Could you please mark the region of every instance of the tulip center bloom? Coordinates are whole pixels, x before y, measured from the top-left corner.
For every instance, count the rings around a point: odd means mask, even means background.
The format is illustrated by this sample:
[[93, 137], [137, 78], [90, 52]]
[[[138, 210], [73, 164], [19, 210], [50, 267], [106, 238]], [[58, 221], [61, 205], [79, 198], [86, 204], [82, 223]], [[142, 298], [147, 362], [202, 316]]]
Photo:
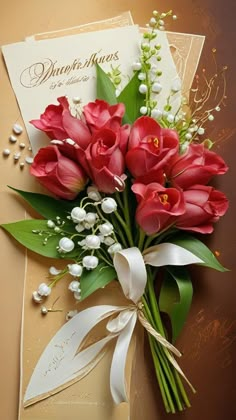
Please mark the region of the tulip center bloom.
[[158, 138], [156, 137], [155, 137], [152, 136], [148, 137], [146, 141], [149, 145], [151, 149], [155, 152], [158, 150], [159, 151], [160, 146], [160, 142]]
[[158, 197], [161, 203], [164, 207], [168, 209], [170, 208], [170, 204], [168, 200], [169, 196], [168, 198], [168, 194], [158, 194]]

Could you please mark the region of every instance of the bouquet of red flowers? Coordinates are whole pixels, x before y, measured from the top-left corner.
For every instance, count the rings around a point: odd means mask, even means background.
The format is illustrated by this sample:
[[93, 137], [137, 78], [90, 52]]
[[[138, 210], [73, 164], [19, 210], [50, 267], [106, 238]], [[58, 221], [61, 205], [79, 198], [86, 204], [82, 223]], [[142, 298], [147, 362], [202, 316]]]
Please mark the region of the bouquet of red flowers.
[[[208, 139], [203, 141], [205, 121], [213, 119], [213, 110], [202, 111], [201, 107], [190, 111], [185, 104], [176, 112], [172, 114], [171, 98], [180, 90], [179, 81], [175, 82], [164, 109], [159, 109], [157, 97], [161, 92], [161, 72], [151, 64], [151, 60], [160, 61], [160, 45], [151, 46], [158, 34], [163, 16], [154, 12], [150, 25], [150, 31], [145, 32], [140, 58], [134, 65], [134, 75], [122, 92], [116, 92], [118, 75], [115, 80], [97, 65], [97, 99], [83, 107], [77, 97], [71, 105], [66, 97], [58, 98], [59, 105], [49, 105], [39, 119], [31, 121], [35, 127], [45, 132], [51, 140], [50, 145], [39, 150], [31, 167], [31, 174], [56, 197], [17, 190], [43, 218], [2, 225], [5, 229], [26, 247], [44, 256], [68, 260], [63, 271], [50, 267], [51, 282], [41, 283], [33, 295], [34, 301], [41, 303], [50, 293], [58, 281], [69, 276], [71, 280], [68, 287], [78, 302], [112, 281], [119, 281], [127, 301], [127, 306], [98, 305], [78, 313], [62, 327], [43, 353], [33, 374], [25, 396], [26, 406], [64, 387], [88, 373], [99, 362], [108, 341], [117, 339], [111, 367], [111, 393], [116, 404], [127, 400], [125, 381], [125, 363], [130, 341], [137, 321], [141, 322], [147, 332], [155, 370], [166, 411], [173, 413], [191, 405], [182, 382], [183, 377], [194, 390], [173, 356], [181, 356], [174, 343], [184, 325], [191, 303], [193, 289], [186, 265], [199, 264], [221, 271], [225, 270], [212, 253], [194, 234], [208, 234], [213, 232], [214, 225], [225, 213], [228, 207], [228, 201], [224, 194], [208, 184], [214, 176], [224, 174], [227, 170], [226, 164], [218, 154], [211, 150], [212, 144]], [[105, 337], [86, 348], [76, 352], [93, 327], [108, 317]], [[53, 345], [59, 362], [57, 370], [45, 371], [45, 361], [49, 356]], [[70, 337], [66, 344], [66, 349], [71, 365], [62, 361], [59, 343], [66, 337]], [[167, 314], [171, 322], [171, 330], [167, 329], [162, 318], [162, 313]], [[219, 110], [222, 98], [215, 105], [214, 110]]]

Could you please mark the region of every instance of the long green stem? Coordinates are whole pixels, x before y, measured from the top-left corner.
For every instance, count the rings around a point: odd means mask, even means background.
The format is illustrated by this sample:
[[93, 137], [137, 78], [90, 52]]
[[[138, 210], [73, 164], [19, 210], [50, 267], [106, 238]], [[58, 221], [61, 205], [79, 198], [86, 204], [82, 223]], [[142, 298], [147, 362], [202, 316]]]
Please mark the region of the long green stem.
[[131, 247], [134, 246], [132, 235], [131, 231], [130, 231], [128, 226], [124, 220], [122, 218], [118, 212], [117, 210], [115, 213], [115, 215], [121, 225], [124, 229], [128, 240], [129, 244]]

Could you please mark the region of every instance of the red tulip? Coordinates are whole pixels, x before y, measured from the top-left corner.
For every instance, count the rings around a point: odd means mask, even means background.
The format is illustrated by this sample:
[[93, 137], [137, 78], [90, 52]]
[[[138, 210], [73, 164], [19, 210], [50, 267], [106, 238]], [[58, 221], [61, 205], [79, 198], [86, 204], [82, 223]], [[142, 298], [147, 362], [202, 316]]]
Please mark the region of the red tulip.
[[182, 191], [172, 188], [165, 188], [161, 185], [157, 183], [153, 183], [146, 185], [139, 183], [133, 183], [132, 190], [136, 195], [138, 203], [136, 214], [136, 220], [140, 227], [149, 235], [151, 235], [160, 232], [173, 224], [177, 219], [181, 215], [185, 212], [185, 208], [184, 199]]
[[228, 201], [225, 195], [221, 192], [217, 190], [210, 186], [195, 185], [190, 188], [183, 193], [184, 195], [186, 210], [184, 214], [179, 217], [176, 223], [177, 227], [183, 230], [198, 232], [205, 234], [213, 232], [213, 224], [219, 220], [220, 216], [224, 215], [228, 208]]
[[91, 134], [89, 129], [83, 121], [79, 119], [72, 116], [69, 109], [69, 105], [68, 101], [66, 97], [58, 98], [59, 105], [50, 105], [46, 108], [45, 112], [41, 115], [39, 120], [31, 120], [30, 122], [37, 128], [43, 131], [52, 139], [63, 140], [69, 138], [73, 140], [83, 149], [87, 147], [91, 140]]
[[62, 155], [56, 146], [48, 146], [40, 149], [35, 158], [30, 170], [31, 174], [35, 176], [41, 184], [58, 197], [69, 200], [73, 200], [85, 186], [87, 179], [84, 171], [81, 166], [70, 159]]
[[129, 170], [133, 176], [140, 182], [147, 184], [151, 182], [155, 182], [164, 183], [164, 176], [165, 168], [170, 160], [178, 151], [179, 145], [178, 134], [173, 130], [161, 128], [159, 124], [155, 120], [150, 117], [144, 116], [136, 120], [131, 129], [128, 147], [128, 152], [126, 156], [126, 163]]
[[177, 156], [171, 161], [166, 172], [168, 180], [173, 186], [178, 186], [183, 189], [187, 189], [193, 185], [198, 184], [206, 185], [214, 175], [223, 174], [227, 171], [228, 168], [225, 163], [223, 159], [214, 152], [210, 151], [205, 148], [203, 144], [191, 144], [183, 155]]

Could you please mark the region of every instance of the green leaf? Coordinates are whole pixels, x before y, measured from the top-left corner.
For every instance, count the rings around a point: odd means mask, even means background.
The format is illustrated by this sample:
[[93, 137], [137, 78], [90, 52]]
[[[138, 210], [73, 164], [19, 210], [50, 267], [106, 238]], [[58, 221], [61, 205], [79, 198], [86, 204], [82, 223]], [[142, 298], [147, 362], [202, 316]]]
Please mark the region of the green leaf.
[[102, 263], [98, 265], [96, 269], [90, 271], [86, 270], [84, 270], [82, 275], [80, 279], [81, 295], [81, 300], [85, 299], [86, 298], [94, 292], [99, 289], [104, 287], [113, 280], [116, 279], [117, 275], [115, 269], [112, 267], [108, 266], [103, 263]]
[[110, 104], [112, 105], [117, 103], [117, 99], [115, 93], [115, 88], [108, 75], [103, 71], [101, 67], [97, 64], [96, 66], [97, 78], [97, 99], [105, 100], [106, 101]]
[[203, 263], [198, 265], [209, 267], [221, 272], [230, 271], [221, 265], [221, 264], [207, 246], [202, 242], [196, 238], [186, 234], [180, 234], [169, 239], [168, 242], [178, 245], [188, 250], [198, 257], [203, 261]]
[[23, 191], [10, 186], [10, 188], [16, 192], [24, 198], [31, 206], [35, 210], [42, 216], [47, 219], [55, 219], [57, 215], [65, 218], [74, 206], [73, 202], [69, 202], [65, 200], [59, 200], [47, 195], [36, 193]]
[[174, 342], [179, 335], [186, 321], [191, 305], [193, 293], [193, 289], [191, 279], [186, 268], [184, 267], [176, 267], [170, 266], [166, 268], [166, 275], [161, 288], [159, 300], [159, 306], [161, 311], [167, 313], [170, 318], [172, 327], [172, 341]]
[[143, 104], [144, 102], [144, 98], [142, 94], [140, 94], [139, 90], [140, 82], [138, 78], [138, 73], [135, 73], [135, 74], [120, 94], [117, 99], [118, 102], [122, 102], [125, 104], [126, 112], [123, 121], [125, 123], [133, 123], [140, 115], [140, 108]]
[[46, 231], [49, 232], [49, 229], [45, 220], [37, 220], [25, 220], [13, 223], [3, 224], [0, 226], [13, 236], [16, 240], [27, 248], [41, 255], [52, 258], [60, 258], [56, 248], [61, 237], [58, 233], [48, 239], [47, 245], [42, 245], [45, 237], [38, 234], [32, 232], [32, 230]]

